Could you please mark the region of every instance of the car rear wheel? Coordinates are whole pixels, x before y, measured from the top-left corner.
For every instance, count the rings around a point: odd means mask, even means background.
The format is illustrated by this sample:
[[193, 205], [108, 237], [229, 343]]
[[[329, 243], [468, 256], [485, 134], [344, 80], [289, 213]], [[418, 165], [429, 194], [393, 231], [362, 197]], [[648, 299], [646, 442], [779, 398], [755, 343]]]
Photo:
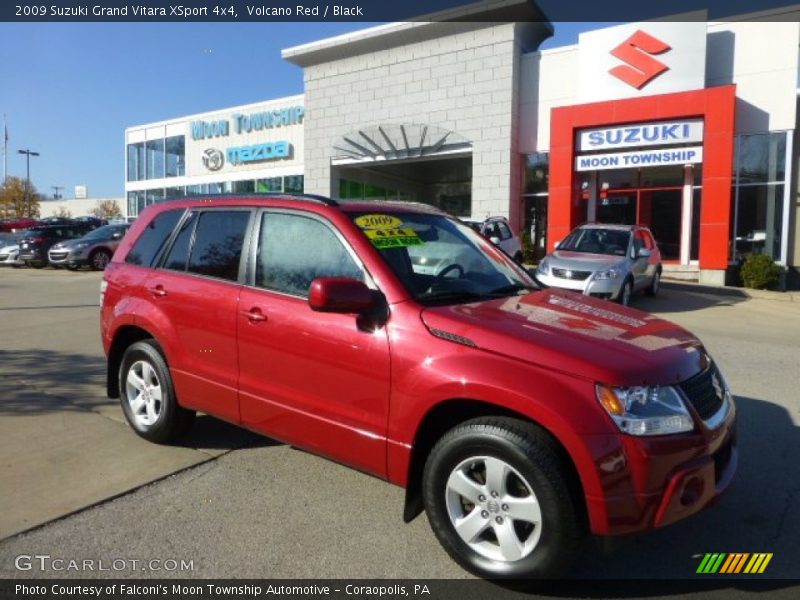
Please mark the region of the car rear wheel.
[[620, 304], [624, 306], [629, 306], [633, 291], [632, 283], [630, 279], [626, 279], [620, 291], [617, 299]]
[[111, 253], [103, 249], [99, 249], [94, 251], [90, 257], [90, 265], [93, 270], [104, 270], [110, 261], [111, 259]]
[[432, 528], [443, 547], [464, 568], [479, 576], [487, 578], [538, 578], [557, 577], [568, 566], [577, 550], [582, 530], [575, 503], [564, 475], [564, 467], [554, 450], [549, 436], [537, 427], [520, 420], [503, 418], [483, 418], [466, 422], [447, 433], [436, 445], [427, 460], [423, 476], [423, 499]]
[[653, 277], [651, 284], [646, 288], [645, 292], [647, 296], [653, 297], [657, 296], [659, 290], [661, 273], [660, 271], [656, 271]]
[[127, 421], [138, 435], [152, 442], [165, 443], [173, 440], [188, 431], [194, 421], [195, 413], [178, 405], [168, 367], [158, 345], [153, 340], [144, 340], [131, 345], [124, 353], [119, 372], [119, 384], [121, 405]]

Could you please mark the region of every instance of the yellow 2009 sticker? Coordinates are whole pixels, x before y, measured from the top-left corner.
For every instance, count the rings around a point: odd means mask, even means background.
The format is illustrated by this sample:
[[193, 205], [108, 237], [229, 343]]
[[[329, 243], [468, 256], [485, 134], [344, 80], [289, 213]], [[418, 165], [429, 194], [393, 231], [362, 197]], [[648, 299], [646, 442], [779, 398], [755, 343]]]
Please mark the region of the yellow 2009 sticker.
[[354, 221], [356, 225], [362, 229], [368, 230], [391, 229], [400, 227], [402, 224], [402, 220], [395, 216], [383, 214], [368, 214], [357, 217]]
[[410, 228], [398, 228], [391, 229], [375, 229], [365, 230], [364, 232], [375, 247], [379, 249], [405, 247], [425, 244], [423, 240], [419, 238], [414, 230]]

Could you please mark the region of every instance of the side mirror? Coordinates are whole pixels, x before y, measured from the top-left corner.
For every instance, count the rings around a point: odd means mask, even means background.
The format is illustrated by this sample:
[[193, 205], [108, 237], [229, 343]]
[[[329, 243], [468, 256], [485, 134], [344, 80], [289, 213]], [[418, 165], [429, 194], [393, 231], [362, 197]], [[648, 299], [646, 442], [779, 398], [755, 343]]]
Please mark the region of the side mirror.
[[501, 240], [500, 239], [500, 238], [496, 236], [493, 236], [489, 238], [490, 242], [495, 245], [499, 245]]
[[340, 277], [321, 277], [313, 280], [310, 287], [308, 301], [312, 310], [322, 312], [362, 314], [371, 310], [376, 306], [376, 294], [362, 282], [356, 279]]
[[637, 257], [640, 258], [648, 258], [651, 256], [651, 252], [649, 249], [642, 247], [644, 248], [640, 248]]

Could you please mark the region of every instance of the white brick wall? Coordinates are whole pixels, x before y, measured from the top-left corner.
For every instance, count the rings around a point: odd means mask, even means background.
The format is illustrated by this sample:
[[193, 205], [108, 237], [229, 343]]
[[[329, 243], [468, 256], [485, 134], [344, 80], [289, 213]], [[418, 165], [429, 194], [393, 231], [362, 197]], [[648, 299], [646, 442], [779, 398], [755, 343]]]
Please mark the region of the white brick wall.
[[456, 33], [435, 39], [342, 59], [305, 68], [305, 188], [307, 192], [336, 196], [339, 182], [332, 174], [330, 164], [334, 144], [343, 136], [360, 128], [383, 124], [421, 123], [450, 129], [473, 143], [473, 175], [472, 196], [473, 216], [499, 214], [514, 217], [520, 188], [516, 133], [519, 121], [518, 111], [519, 61], [521, 52], [517, 39], [521, 33], [517, 24], [493, 24], [474, 31]]

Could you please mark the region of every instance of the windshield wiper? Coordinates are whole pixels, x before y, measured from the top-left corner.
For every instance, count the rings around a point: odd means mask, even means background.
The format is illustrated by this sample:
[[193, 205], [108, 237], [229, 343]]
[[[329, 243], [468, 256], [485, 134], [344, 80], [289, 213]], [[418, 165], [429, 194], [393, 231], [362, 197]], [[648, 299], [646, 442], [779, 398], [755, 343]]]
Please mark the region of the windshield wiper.
[[499, 287], [492, 290], [486, 293], [486, 295], [495, 296], [505, 296], [511, 294], [516, 294], [523, 291], [527, 292], [532, 291], [536, 291], [537, 288], [531, 287], [521, 284], [511, 284]]

